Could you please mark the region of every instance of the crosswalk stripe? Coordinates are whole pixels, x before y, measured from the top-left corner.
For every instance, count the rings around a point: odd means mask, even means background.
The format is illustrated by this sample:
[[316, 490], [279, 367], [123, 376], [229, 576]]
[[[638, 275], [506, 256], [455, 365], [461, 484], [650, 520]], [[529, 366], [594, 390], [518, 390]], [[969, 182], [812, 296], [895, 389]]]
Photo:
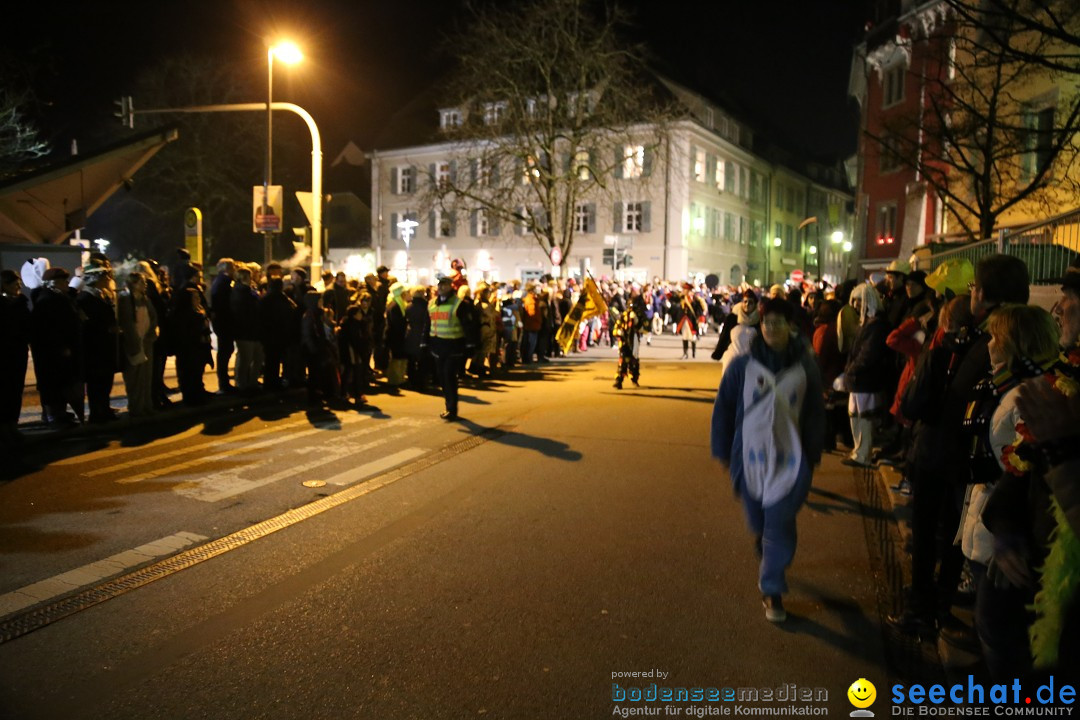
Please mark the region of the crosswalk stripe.
[[[426, 422], [407, 418], [381, 424], [377, 427], [368, 429], [365, 434], [375, 431], [382, 433], [377, 439], [357, 446], [348, 440], [355, 439], [356, 434], [340, 438], [336, 442], [319, 447], [318, 464], [301, 466], [294, 464], [277, 472], [249, 479], [238, 477], [244, 468], [233, 468], [206, 476], [200, 480], [185, 483], [173, 489], [177, 494], [204, 502], [216, 502], [283, 479], [301, 477], [318, 478], [319, 470], [341, 460], [390, 443], [408, 435], [419, 427], [430, 423]], [[390, 425], [395, 425], [401, 429], [396, 432], [391, 431]]]
[[369, 462], [334, 476], [326, 480], [327, 484], [336, 485], [347, 485], [361, 480], [397, 466], [424, 454], [426, 450], [419, 448], [407, 448], [401, 451], [374, 461]]

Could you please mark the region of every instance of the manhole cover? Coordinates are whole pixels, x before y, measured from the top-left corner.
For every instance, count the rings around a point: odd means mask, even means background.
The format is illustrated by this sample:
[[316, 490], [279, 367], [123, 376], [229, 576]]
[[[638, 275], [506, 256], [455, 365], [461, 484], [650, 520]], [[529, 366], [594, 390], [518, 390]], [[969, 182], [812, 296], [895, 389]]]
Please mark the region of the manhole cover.
[[323, 487], [326, 485], [325, 481], [319, 480], [310, 480], [302, 482], [303, 486], [310, 488], [318, 488]]

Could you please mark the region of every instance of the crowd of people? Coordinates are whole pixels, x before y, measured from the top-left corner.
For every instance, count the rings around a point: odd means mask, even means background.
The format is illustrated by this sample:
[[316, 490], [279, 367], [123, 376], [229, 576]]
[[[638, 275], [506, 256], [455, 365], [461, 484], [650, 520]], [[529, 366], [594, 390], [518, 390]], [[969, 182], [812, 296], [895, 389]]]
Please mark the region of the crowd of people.
[[[745, 509], [760, 560], [759, 583], [767, 620], [783, 622], [784, 573], [795, 553], [795, 514], [805, 501], [811, 474], [824, 449], [852, 448], [842, 462], [855, 468], [896, 467], [904, 479], [893, 489], [911, 495], [911, 582], [902, 612], [887, 619], [898, 633], [936, 639], [982, 654], [988, 675], [997, 682], [1041, 672], [1080, 675], [1080, 264], [1079, 258], [1063, 277], [1038, 280], [1059, 283], [1062, 291], [1051, 312], [1028, 302], [1032, 279], [1022, 259], [998, 254], [978, 261], [949, 260], [929, 275], [896, 260], [881, 278], [803, 294], [773, 287], [764, 299], [749, 288], [724, 321], [713, 357], [724, 364], [712, 422], [712, 454], [726, 466]], [[960, 621], [953, 605], [973, 602], [974, 628]]]
[[[686, 282], [598, 282], [607, 312], [594, 313], [558, 342], [557, 332], [585, 289], [572, 279], [542, 278], [535, 281], [471, 282], [460, 260], [433, 287], [403, 284], [385, 266], [361, 279], [326, 272], [317, 291], [303, 270], [220, 259], [208, 284], [201, 266], [180, 250], [172, 265], [142, 260], [118, 272], [104, 255], [94, 253], [76, 277], [38, 260], [20, 274], [3, 270], [0, 321], [5, 339], [0, 376], [5, 440], [17, 431], [30, 350], [45, 422], [57, 428], [116, 420], [110, 401], [116, 373], [122, 374], [131, 417], [146, 417], [172, 404], [165, 382], [166, 357], [173, 355], [182, 402], [202, 406], [210, 396], [202, 381], [209, 366], [217, 372], [219, 393], [251, 394], [303, 386], [312, 405], [363, 406], [375, 383], [389, 391], [442, 389], [446, 420], [458, 419], [457, 383], [599, 346], [620, 348], [615, 388], [640, 380], [640, 347], [665, 331], [681, 338], [684, 358], [696, 356], [698, 342], [713, 334], [722, 378], [713, 414], [712, 453], [730, 468], [761, 558], [759, 583], [768, 620], [784, 620], [785, 571], [795, 554], [795, 515], [806, 499], [813, 469], [824, 452], [850, 446], [843, 463], [860, 469], [893, 464], [905, 478], [897, 490], [912, 494], [912, 582], [905, 612], [889, 619], [898, 631], [980, 649], [993, 677], [1021, 675], [1036, 667], [1077, 667], [1080, 650], [1080, 485], [1080, 264], [1059, 280], [1063, 292], [1052, 313], [1028, 304], [1031, 279], [1022, 260], [999, 254], [978, 262], [947, 261], [929, 275], [898, 260], [867, 282], [726, 288]], [[975, 627], [969, 629], [951, 612], [964, 573], [974, 586]]]

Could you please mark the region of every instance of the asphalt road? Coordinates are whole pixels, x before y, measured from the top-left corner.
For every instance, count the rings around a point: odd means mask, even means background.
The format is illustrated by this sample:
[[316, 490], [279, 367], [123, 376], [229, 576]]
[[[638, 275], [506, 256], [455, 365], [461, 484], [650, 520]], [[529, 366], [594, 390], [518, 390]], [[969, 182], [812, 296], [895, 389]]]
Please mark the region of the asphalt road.
[[[121, 437], [82, 437], [40, 448], [41, 470], [0, 485], [0, 622], [10, 621], [65, 596], [57, 577], [68, 583], [67, 596], [152, 562], [229, 537], [227, 551], [0, 645], [0, 718], [602, 718], [623, 707], [647, 706], [664, 713], [664, 703], [613, 703], [613, 682], [641, 687], [824, 688], [830, 715], [850, 712], [845, 690], [859, 677], [887, 687], [874, 580], [854, 477], [828, 456], [799, 522], [800, 547], [790, 574], [789, 623], [776, 627], [765, 621], [756, 586], [756, 562], [739, 507], [708, 451], [708, 428], [718, 369], [707, 361], [679, 362], [680, 348], [667, 338], [646, 352], [641, 389], [613, 389], [614, 354], [604, 350], [463, 390], [461, 423], [439, 421], [440, 398], [423, 394], [377, 395], [369, 412], [308, 412], [286, 400], [161, 426], [128, 428]], [[683, 703], [667, 708], [686, 718], [704, 706], [730, 710], [734, 703]], [[264, 522], [298, 507], [302, 515], [320, 503], [331, 507], [305, 518]], [[615, 673], [666, 672], [666, 677], [614, 677]]]

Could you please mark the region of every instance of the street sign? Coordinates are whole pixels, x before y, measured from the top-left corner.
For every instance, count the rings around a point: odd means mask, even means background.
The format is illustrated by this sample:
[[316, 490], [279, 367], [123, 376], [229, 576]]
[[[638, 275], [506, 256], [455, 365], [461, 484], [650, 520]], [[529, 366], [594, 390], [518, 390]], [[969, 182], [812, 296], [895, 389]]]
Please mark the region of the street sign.
[[804, 271], [800, 269], [795, 269], [791, 271], [790, 276], [791, 280], [796, 283], [801, 283], [804, 279]]
[[192, 259], [199, 263], [203, 263], [203, 221], [200, 209], [193, 207], [185, 210], [184, 223], [185, 247], [190, 254]]
[[264, 193], [263, 186], [253, 186], [253, 231], [258, 232], [280, 232], [283, 226], [283, 186], [270, 186], [267, 190], [265, 199], [266, 211], [264, 213]]
[[560, 266], [562, 262], [563, 258], [561, 249], [557, 246], [556, 246], [551, 249], [549, 257], [552, 265], [555, 266]]

